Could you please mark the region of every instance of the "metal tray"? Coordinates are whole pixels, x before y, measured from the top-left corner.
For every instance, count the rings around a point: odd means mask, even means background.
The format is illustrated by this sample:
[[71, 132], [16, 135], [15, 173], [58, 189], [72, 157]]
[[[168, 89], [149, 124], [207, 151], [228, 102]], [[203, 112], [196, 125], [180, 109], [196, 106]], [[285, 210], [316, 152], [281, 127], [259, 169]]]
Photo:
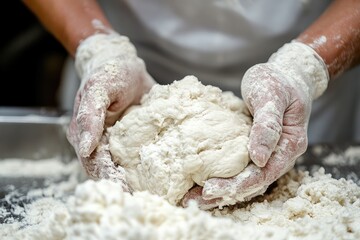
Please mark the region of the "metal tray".
[[[66, 130], [70, 120], [70, 114], [66, 113], [62, 113], [55, 110], [43, 108], [0, 108], [0, 161], [7, 159], [23, 159], [33, 161], [56, 158], [66, 163], [76, 158], [75, 152], [66, 137]], [[25, 191], [32, 186], [41, 186], [46, 179], [34, 177], [9, 177], [0, 175], [0, 199], [7, 194], [8, 190], [6, 190], [8, 185], [12, 185], [16, 188]]]
[[0, 108], [0, 159], [13, 158], [30, 159], [34, 160], [50, 158], [56, 156], [61, 156], [66, 162], [72, 159], [74, 155], [74, 151], [66, 138], [66, 129], [70, 120], [70, 115], [65, 113], [61, 113], [54, 110], [42, 108], [33, 109], [31, 108]]
[[[36, 161], [55, 158], [67, 163], [76, 159], [76, 155], [72, 147], [66, 137], [66, 130], [71, 118], [70, 114], [68, 113], [46, 108], [8, 108], [0, 107], [0, 161], [18, 159], [32, 161]], [[12, 212], [9, 202], [14, 202], [20, 206], [32, 200], [25, 197], [28, 191], [35, 188], [41, 188], [47, 184], [48, 178], [43, 176], [33, 176], [29, 174], [25, 176], [19, 176], [14, 173], [14, 177], [10, 176], [5, 176], [0, 174], [0, 209], [3, 208], [10, 212], [10, 215], [0, 216], [0, 223], [4, 223], [6, 219], [19, 218], [16, 214]], [[12, 195], [9, 199], [4, 198], [16, 188], [16, 194]], [[63, 176], [60, 178], [66, 178], [70, 176]]]

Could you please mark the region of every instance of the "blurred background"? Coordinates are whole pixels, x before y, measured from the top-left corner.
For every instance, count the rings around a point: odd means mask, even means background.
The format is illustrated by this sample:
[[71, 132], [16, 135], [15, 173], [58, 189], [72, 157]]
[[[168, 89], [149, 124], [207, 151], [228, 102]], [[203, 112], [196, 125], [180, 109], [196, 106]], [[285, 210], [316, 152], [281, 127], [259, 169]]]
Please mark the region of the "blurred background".
[[0, 40], [0, 72], [1, 80], [0, 107], [43, 107], [56, 108], [59, 106], [57, 98], [57, 92], [61, 77], [63, 64], [67, 56], [65, 49], [58, 43], [56, 39], [45, 30], [34, 15], [30, 11], [21, 1], [7, 1], [4, 9], [8, 14], [0, 14], [0, 19], [2, 23], [2, 32]]

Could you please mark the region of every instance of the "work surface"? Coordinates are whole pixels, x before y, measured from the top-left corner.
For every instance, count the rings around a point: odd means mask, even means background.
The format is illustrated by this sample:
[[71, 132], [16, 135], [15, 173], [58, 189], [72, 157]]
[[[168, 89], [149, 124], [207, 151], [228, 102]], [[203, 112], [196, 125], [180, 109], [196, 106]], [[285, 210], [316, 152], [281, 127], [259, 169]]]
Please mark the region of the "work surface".
[[[294, 173], [281, 178], [263, 197], [257, 198], [251, 203], [209, 212], [213, 217], [193, 206], [186, 210], [169, 205], [166, 201], [146, 193], [136, 194], [132, 196], [123, 193], [117, 186], [107, 182], [88, 182], [77, 160], [63, 162], [58, 158], [32, 160], [20, 159], [3, 159], [0, 163], [0, 188], [1, 192], [0, 209], [0, 235], [9, 240], [14, 235], [18, 239], [47, 239], [72, 239], [75, 235], [80, 239], [88, 239], [89, 235], [99, 240], [106, 235], [117, 236], [122, 232], [128, 234], [118, 239], [131, 239], [132, 234], [139, 235], [137, 239], [168, 239], [169, 235], [177, 239], [188, 239], [181, 236], [197, 239], [222, 239], [225, 233], [233, 239], [241, 232], [245, 234], [242, 239], [253, 239], [254, 234], [260, 239], [295, 239], [322, 239], [337, 233], [345, 237], [340, 239], [356, 239], [360, 234], [360, 230], [353, 226], [359, 224], [353, 220], [360, 217], [359, 199], [360, 195], [359, 189], [344, 181], [339, 182], [326, 176], [319, 170], [320, 164], [325, 167], [327, 173], [332, 172], [334, 177], [351, 179], [359, 185], [358, 171], [360, 158], [360, 146], [335, 147], [326, 145], [309, 147], [308, 151], [298, 162], [296, 168], [301, 169], [305, 168], [315, 173], [315, 177]], [[321, 221], [320, 231], [316, 225]], [[222, 216], [230, 220], [223, 220]], [[203, 232], [204, 227], [208, 233]]]
[[[49, 115], [44, 116], [21, 116], [3, 117], [0, 122], [0, 131], [5, 134], [0, 135], [1, 148], [5, 143], [9, 150], [0, 151], [0, 164], [0, 235], [7, 239], [14, 235], [20, 238], [24, 236], [29, 239], [39, 239], [31, 235], [41, 229], [50, 231], [54, 235], [54, 229], [47, 229], [44, 223], [56, 221], [50, 215], [59, 211], [56, 220], [66, 219], [67, 223], [56, 222], [63, 233], [59, 239], [65, 239], [80, 229], [81, 239], [88, 239], [83, 234], [98, 236], [107, 232], [99, 226], [98, 221], [92, 222], [92, 214], [99, 215], [103, 214], [101, 219], [113, 221], [114, 229], [130, 234], [131, 224], [135, 224], [138, 232], [131, 232], [140, 239], [164, 239], [160, 236], [169, 230], [175, 239], [183, 239], [186, 231], [190, 237], [203, 235], [199, 229], [206, 228], [214, 236], [206, 239], [220, 239], [225, 234], [211, 224], [227, 230], [232, 237], [240, 230], [244, 231], [244, 239], [254, 239], [245, 234], [262, 234], [258, 239], [287, 239], [298, 231], [302, 233], [292, 239], [320, 239], [328, 234], [334, 234], [333, 230], [326, 231], [313, 229], [308, 229], [308, 235], [303, 235], [305, 230], [297, 229], [299, 225], [313, 228], [310, 223], [323, 220], [314, 209], [328, 211], [330, 204], [326, 194], [322, 196], [325, 200], [317, 205], [310, 205], [307, 214], [303, 206], [291, 205], [292, 201], [277, 199], [282, 191], [293, 199], [300, 198], [301, 190], [289, 193], [290, 188], [302, 175], [290, 175], [275, 183], [272, 189], [263, 198], [257, 198], [254, 202], [236, 207], [239, 214], [227, 214], [231, 208], [211, 212], [216, 218], [205, 215], [194, 208], [187, 210], [170, 206], [162, 200], [149, 195], [124, 195], [120, 190], [90, 183], [83, 184], [87, 179], [65, 137], [64, 131], [68, 120], [67, 116]], [[298, 159], [295, 169], [317, 172], [321, 166], [336, 179], [344, 178], [349, 179], [360, 185], [359, 175], [360, 171], [360, 144], [331, 145], [325, 144], [309, 147], [306, 153]], [[344, 226], [344, 214], [333, 212], [327, 217], [329, 225], [324, 226], [330, 229], [337, 224], [350, 228], [346, 231], [348, 239], [356, 239], [360, 233], [358, 229], [351, 229], [352, 217]], [[272, 209], [274, 215], [287, 217], [285, 219], [269, 220], [265, 213], [258, 209]], [[115, 194], [107, 207], [96, 201], [102, 199], [107, 201], [107, 197], [101, 194], [110, 194], [111, 191]], [[79, 205], [68, 205], [68, 196], [74, 197], [75, 188], [82, 185], [75, 195]], [[83, 206], [103, 206], [99, 212], [83, 208]], [[331, 181], [320, 176], [310, 180], [316, 185], [321, 180]], [[350, 210], [353, 217], [360, 213], [357, 207]], [[216, 217], [224, 216], [235, 221], [225, 222]], [[250, 227], [242, 229], [236, 225], [237, 220], [246, 227], [250, 223]], [[113, 216], [105, 214], [114, 214], [114, 207], [121, 211]], [[284, 235], [271, 235], [275, 229]], [[279, 208], [278, 202], [284, 201], [284, 207]], [[290, 217], [285, 214], [293, 214], [297, 211], [299, 215]], [[309, 195], [313, 194], [311, 188], [304, 183], [310, 190]], [[314, 232], [320, 232], [318, 236], [313, 236]], [[196, 228], [199, 232], [189, 231]], [[85, 192], [89, 187], [95, 188]], [[18, 135], [13, 135], [15, 129]], [[284, 227], [279, 227], [281, 221]], [[58, 239], [53, 237], [43, 239]], [[127, 240], [132, 237], [122, 237]], [[195, 239], [204, 239], [203, 236]], [[323, 209], [320, 204], [325, 204]], [[159, 217], [164, 220], [159, 222]], [[86, 228], [76, 228], [81, 226]], [[173, 230], [161, 229], [168, 228]]]
[[[48, 158], [39, 159], [12, 157], [14, 158], [0, 158], [0, 199], [4, 199], [5, 195], [9, 193], [13, 188], [17, 189], [20, 193], [25, 193], [34, 188], [42, 187], [52, 175], [58, 177], [59, 172], [63, 171], [61, 178], [56, 181], [60, 181], [67, 178], [71, 171], [69, 163], [77, 161], [72, 153], [68, 152], [65, 156], [61, 155], [48, 156]], [[354, 144], [334, 145], [326, 144], [318, 144], [320, 145], [309, 146], [305, 154], [300, 157], [297, 161], [295, 168], [310, 171], [316, 170], [320, 167], [323, 167], [327, 173], [331, 173], [334, 178], [342, 178], [351, 179], [360, 185], [359, 175], [360, 171], [360, 144]]]
[[301, 169], [305, 169], [310, 171], [319, 167], [320, 166], [324, 168], [326, 172], [331, 173], [334, 178], [345, 178], [354, 180], [356, 183], [360, 184], [359, 180], [360, 174], [360, 144], [320, 144], [314, 145], [308, 147], [307, 151], [298, 159], [295, 167]]

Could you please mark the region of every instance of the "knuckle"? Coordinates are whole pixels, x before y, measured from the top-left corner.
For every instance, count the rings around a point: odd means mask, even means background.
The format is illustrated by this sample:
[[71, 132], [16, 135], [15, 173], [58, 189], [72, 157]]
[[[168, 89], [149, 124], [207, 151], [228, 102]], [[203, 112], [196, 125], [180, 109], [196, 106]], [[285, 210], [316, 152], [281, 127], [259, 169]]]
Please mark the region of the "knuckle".
[[274, 119], [270, 119], [264, 123], [264, 126], [268, 131], [272, 132], [277, 135], [280, 135], [282, 131], [282, 127], [280, 123], [276, 120]]
[[77, 114], [76, 119], [77, 124], [81, 126], [82, 123], [86, 122], [88, 117], [87, 114], [83, 111], [81, 111]]
[[261, 143], [266, 144], [273, 142], [278, 140], [282, 132], [282, 127], [280, 123], [275, 120], [268, 120], [264, 122], [258, 122], [254, 124], [252, 130], [253, 130], [252, 135], [260, 141], [261, 139]]

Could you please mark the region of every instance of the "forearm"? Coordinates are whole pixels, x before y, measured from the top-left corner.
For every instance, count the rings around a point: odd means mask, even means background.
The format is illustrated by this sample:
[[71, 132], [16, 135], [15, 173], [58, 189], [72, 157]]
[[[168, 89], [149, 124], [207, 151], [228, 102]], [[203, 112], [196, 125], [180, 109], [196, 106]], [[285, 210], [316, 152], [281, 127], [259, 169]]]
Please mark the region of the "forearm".
[[25, 4], [38, 18], [48, 31], [52, 33], [62, 44], [73, 57], [77, 48], [77, 47], [82, 40], [91, 35], [97, 32], [103, 32], [101, 28], [94, 26], [93, 21], [97, 20], [101, 21], [103, 25], [110, 28], [110, 25], [99, 6], [95, 0], [22, 0]]
[[328, 68], [330, 78], [335, 78], [345, 71], [356, 65], [360, 62], [360, 0], [336, 0], [331, 5], [320, 17], [316, 22], [315, 22], [298, 37], [297, 40], [311, 46], [322, 58], [325, 62]]

